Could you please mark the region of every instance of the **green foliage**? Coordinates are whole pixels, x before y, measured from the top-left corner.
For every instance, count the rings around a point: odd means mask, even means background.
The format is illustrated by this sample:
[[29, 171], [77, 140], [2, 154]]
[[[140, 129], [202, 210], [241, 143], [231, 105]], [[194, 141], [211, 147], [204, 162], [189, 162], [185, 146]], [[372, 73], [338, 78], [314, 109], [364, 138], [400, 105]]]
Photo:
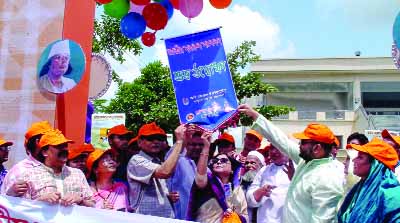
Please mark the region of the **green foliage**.
[[[104, 106], [103, 103], [95, 101], [95, 106], [96, 112], [115, 113], [126, 113], [126, 126], [136, 132], [143, 124], [155, 121], [167, 132], [172, 132], [179, 124], [179, 120], [177, 110], [175, 97], [168, 67], [163, 65], [160, 61], [156, 61], [149, 64], [141, 70], [142, 75], [131, 83], [125, 83], [121, 84], [115, 98], [111, 100], [108, 106]], [[260, 57], [252, 52], [255, 45], [255, 41], [245, 41], [231, 53], [227, 55], [228, 61], [232, 75], [238, 99], [241, 101], [245, 98], [278, 91], [271, 85], [261, 81], [261, 74], [257, 73], [249, 73], [245, 75], [240, 75], [240, 70], [246, 67], [251, 63], [258, 61]], [[257, 108], [259, 112], [268, 118], [279, 115], [286, 114], [294, 108], [283, 106], [272, 106], [270, 105]], [[243, 125], [250, 125], [252, 121], [242, 116], [240, 123]]]
[[120, 19], [116, 19], [106, 15], [102, 15], [100, 19], [95, 20], [94, 27], [94, 31], [92, 51], [95, 53], [109, 54], [116, 60], [121, 63], [125, 61], [124, 57], [124, 53], [132, 52], [134, 55], [138, 55], [142, 52], [142, 47], [137, 40], [131, 40], [125, 37], [120, 31]]

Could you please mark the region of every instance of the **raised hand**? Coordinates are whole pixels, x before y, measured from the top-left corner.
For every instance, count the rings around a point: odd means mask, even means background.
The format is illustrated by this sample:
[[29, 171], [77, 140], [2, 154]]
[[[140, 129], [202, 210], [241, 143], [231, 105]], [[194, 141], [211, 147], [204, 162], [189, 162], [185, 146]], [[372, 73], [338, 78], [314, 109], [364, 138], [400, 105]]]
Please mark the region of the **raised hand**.
[[247, 104], [243, 104], [238, 106], [238, 111], [246, 115], [251, 118], [255, 121], [258, 118], [259, 114], [259, 113], [252, 108], [252, 107]]
[[283, 166], [285, 166], [286, 167], [282, 170], [288, 175], [289, 180], [292, 180], [293, 176], [295, 172], [295, 170], [294, 166], [293, 161], [289, 159], [289, 162]]

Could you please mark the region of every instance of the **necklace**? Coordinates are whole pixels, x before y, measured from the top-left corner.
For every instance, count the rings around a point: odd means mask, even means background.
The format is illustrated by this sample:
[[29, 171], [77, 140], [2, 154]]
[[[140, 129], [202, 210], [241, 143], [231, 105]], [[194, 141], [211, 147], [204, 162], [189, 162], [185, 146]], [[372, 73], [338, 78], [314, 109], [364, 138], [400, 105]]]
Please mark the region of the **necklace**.
[[114, 181], [112, 181], [111, 189], [109, 190], [105, 190], [103, 191], [107, 191], [109, 192], [107, 196], [108, 197], [103, 197], [101, 193], [100, 193], [98, 188], [97, 186], [97, 182], [94, 182], [96, 191], [99, 197], [103, 199], [103, 207], [105, 207], [106, 203], [108, 200], [113, 190], [114, 186]]

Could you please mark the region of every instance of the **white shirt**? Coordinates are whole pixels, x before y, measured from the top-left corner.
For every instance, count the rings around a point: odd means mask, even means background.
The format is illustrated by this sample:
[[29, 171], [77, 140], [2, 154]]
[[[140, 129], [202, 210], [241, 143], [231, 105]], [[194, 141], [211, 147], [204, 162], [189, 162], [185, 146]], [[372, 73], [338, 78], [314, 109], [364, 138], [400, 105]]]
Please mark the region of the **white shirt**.
[[41, 87], [42, 88], [53, 93], [63, 93], [75, 87], [76, 83], [73, 79], [67, 78], [63, 76], [61, 78], [61, 86], [57, 86], [53, 85], [49, 79], [48, 75], [45, 75], [41, 77], [40, 76], [39, 83]]
[[[270, 164], [270, 165], [263, 167], [257, 174], [253, 182], [249, 188], [246, 195], [247, 200], [249, 207], [258, 207], [257, 216], [257, 223], [281, 223], [283, 215], [283, 208], [285, 201], [290, 181], [287, 174], [283, 170], [285, 165], [279, 166], [274, 164]], [[255, 199], [253, 194], [256, 190], [265, 185], [266, 184], [276, 186], [272, 191], [270, 197], [263, 197], [258, 203]]]

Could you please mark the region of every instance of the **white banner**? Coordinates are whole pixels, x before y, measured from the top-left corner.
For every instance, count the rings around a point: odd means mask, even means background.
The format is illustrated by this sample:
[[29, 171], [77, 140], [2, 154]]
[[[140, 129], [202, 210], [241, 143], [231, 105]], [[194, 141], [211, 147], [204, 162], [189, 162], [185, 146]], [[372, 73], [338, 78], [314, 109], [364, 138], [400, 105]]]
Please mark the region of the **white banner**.
[[75, 206], [66, 207], [59, 205], [52, 205], [42, 202], [22, 199], [20, 198], [4, 196], [0, 196], [0, 223], [45, 223], [49, 222], [60, 223], [72, 223], [76, 222], [83, 223], [123, 223], [127, 222], [144, 223], [183, 223], [188, 221], [177, 220], [146, 215], [122, 212], [112, 210], [98, 209], [73, 205]]

